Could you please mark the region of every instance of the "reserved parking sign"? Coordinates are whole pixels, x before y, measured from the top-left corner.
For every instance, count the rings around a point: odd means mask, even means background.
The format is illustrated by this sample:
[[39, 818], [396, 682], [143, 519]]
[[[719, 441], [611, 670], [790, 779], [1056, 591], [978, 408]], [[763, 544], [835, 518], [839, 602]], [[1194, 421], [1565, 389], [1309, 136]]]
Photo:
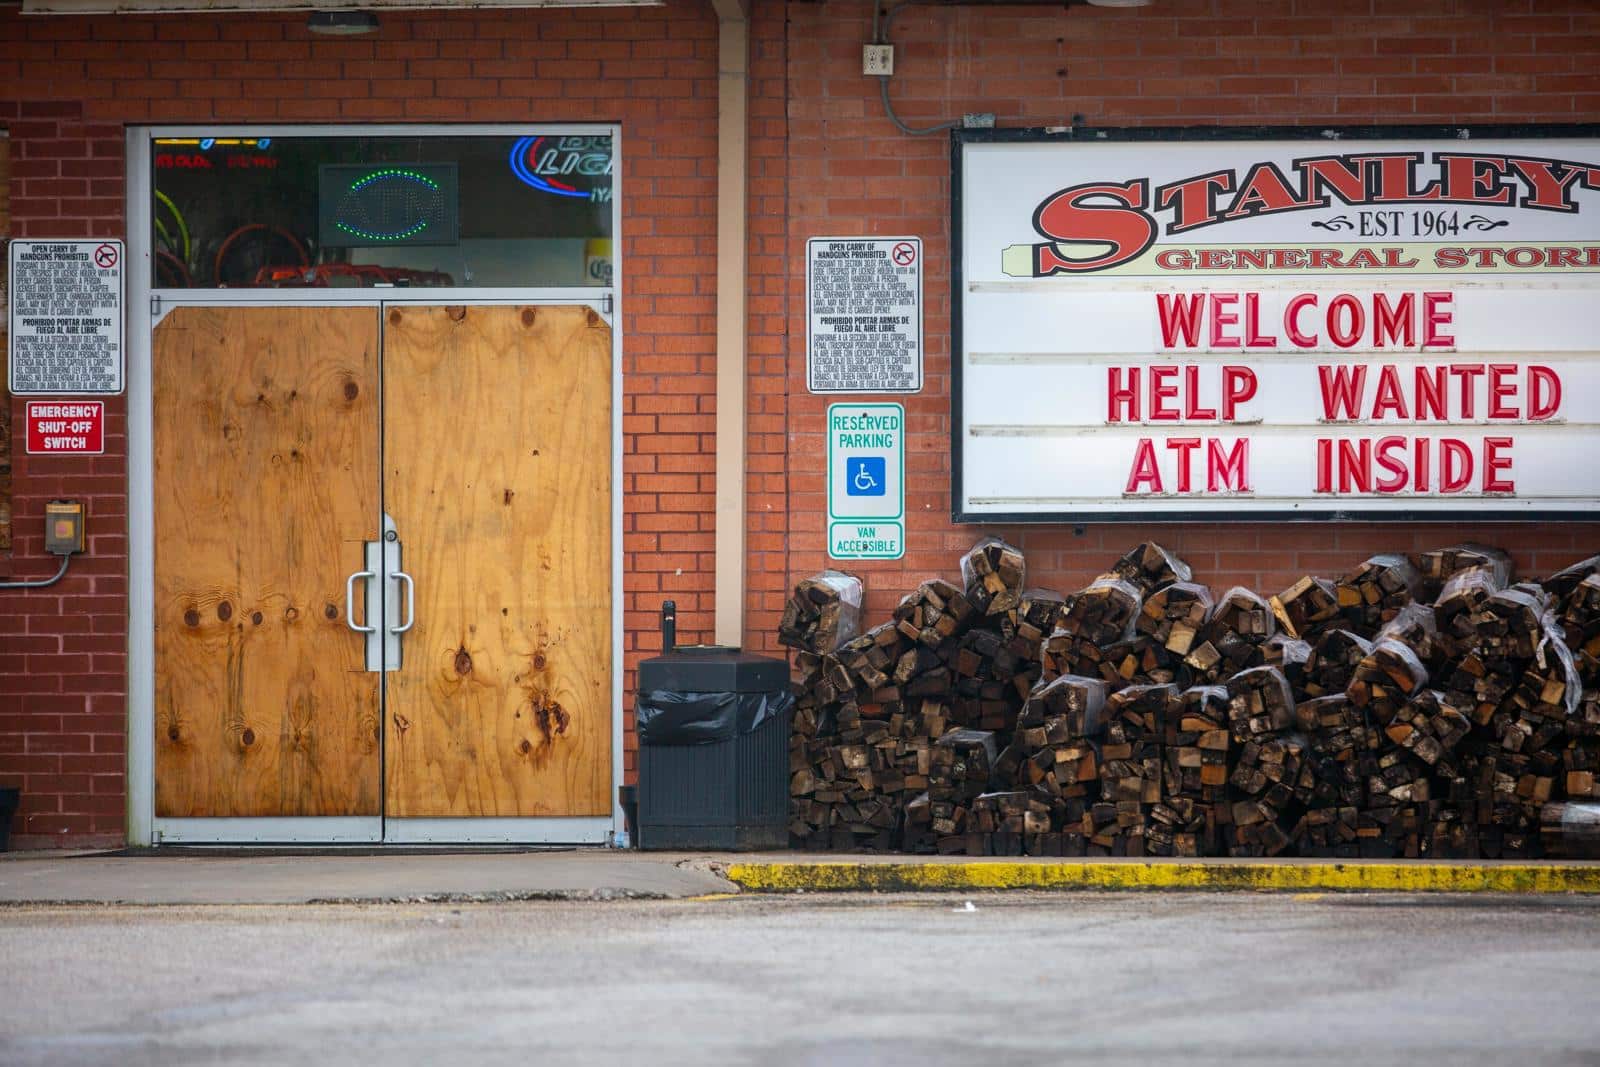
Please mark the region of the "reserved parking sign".
[[829, 556], [836, 559], [898, 559], [904, 554], [904, 407], [897, 403], [837, 403], [828, 407]]

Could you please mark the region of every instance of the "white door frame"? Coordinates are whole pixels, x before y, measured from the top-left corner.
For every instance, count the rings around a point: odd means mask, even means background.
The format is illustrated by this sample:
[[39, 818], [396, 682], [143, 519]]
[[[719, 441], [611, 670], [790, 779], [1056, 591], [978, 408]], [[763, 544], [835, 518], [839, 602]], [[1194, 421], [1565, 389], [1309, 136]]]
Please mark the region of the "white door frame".
[[[127, 838], [131, 846], [185, 843], [225, 844], [494, 843], [626, 845], [618, 788], [624, 777], [622, 697], [624, 669], [622, 529], [623, 497], [621, 254], [621, 126], [606, 124], [537, 124], [540, 133], [611, 135], [613, 148], [612, 223], [613, 284], [607, 288], [153, 289], [151, 142], [158, 137], [213, 136], [430, 136], [519, 135], [531, 132], [527, 125], [437, 125], [129, 127], [126, 134], [127, 184], [127, 407], [129, 572]], [[532, 818], [389, 819], [383, 817], [157, 818], [154, 812], [154, 492], [152, 382], [153, 329], [170, 309], [180, 306], [371, 306], [378, 315], [383, 304], [444, 304], [586, 304], [601, 314], [612, 328], [612, 758], [610, 816]]]

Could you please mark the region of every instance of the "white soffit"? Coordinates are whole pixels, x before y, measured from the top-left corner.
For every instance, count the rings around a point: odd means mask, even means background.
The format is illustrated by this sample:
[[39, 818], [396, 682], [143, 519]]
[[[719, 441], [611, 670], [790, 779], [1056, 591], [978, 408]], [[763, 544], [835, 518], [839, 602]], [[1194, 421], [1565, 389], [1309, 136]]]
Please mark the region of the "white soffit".
[[22, 0], [23, 14], [72, 15], [119, 13], [138, 14], [212, 12], [260, 12], [413, 9], [451, 10], [485, 8], [563, 8], [629, 6], [662, 6], [666, 0], [455, 0], [303, 0], [146, 0]]

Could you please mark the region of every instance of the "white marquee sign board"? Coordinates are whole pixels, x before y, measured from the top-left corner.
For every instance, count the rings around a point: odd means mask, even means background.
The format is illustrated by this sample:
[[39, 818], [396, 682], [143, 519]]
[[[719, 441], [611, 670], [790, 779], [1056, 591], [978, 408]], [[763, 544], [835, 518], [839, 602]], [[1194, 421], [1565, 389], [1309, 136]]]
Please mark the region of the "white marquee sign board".
[[1022, 130], [1014, 137], [963, 139], [957, 161], [958, 295], [953, 463], [957, 519], [1034, 521], [1166, 517], [1544, 517], [1600, 514], [1600, 338], [1600, 139], [1202, 140], [1063, 140]]

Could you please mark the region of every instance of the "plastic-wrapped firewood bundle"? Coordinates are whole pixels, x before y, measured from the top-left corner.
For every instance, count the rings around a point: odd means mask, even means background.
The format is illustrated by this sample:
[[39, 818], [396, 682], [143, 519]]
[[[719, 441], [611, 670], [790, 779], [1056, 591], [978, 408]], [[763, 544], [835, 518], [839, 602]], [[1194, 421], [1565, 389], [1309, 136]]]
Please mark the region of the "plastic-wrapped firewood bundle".
[[1134, 623], [1144, 598], [1136, 584], [1109, 574], [1101, 576], [1068, 598], [1057, 622], [1058, 629], [1101, 645], [1110, 644], [1132, 635]]
[[1519, 584], [1502, 590], [1490, 597], [1481, 611], [1471, 618], [1472, 635], [1467, 646], [1486, 659], [1524, 660], [1532, 656], [1537, 645], [1543, 640], [1546, 617], [1552, 614], [1552, 598], [1537, 585]]
[[1229, 698], [1228, 719], [1233, 741], [1238, 744], [1278, 735], [1294, 727], [1294, 711], [1296, 704], [1291, 688], [1278, 668], [1264, 666], [1243, 671], [1229, 679], [1226, 685]]
[[1437, 629], [1450, 655], [1458, 655], [1471, 646], [1475, 636], [1473, 619], [1486, 611], [1489, 600], [1506, 586], [1500, 577], [1501, 569], [1483, 566], [1460, 569], [1448, 578], [1434, 603]]
[[1111, 574], [1133, 583], [1145, 597], [1163, 586], [1176, 582], [1187, 582], [1193, 577], [1189, 565], [1162, 546], [1154, 542], [1144, 542], [1132, 549], [1114, 564], [1111, 570]]
[[1227, 724], [1228, 692], [1224, 686], [1198, 686], [1182, 691], [1168, 716], [1165, 737], [1166, 774], [1163, 787], [1164, 802], [1184, 829], [1174, 831], [1174, 855], [1215, 855], [1221, 846], [1222, 827], [1230, 821], [1226, 785], [1229, 773], [1230, 735]]
[[1374, 642], [1390, 639], [1399, 641], [1411, 649], [1431, 675], [1440, 671], [1446, 662], [1447, 652], [1439, 638], [1433, 605], [1414, 602], [1405, 606], [1377, 632]]
[[1562, 604], [1576, 587], [1592, 576], [1600, 575], [1600, 555], [1595, 555], [1576, 562], [1544, 579], [1539, 585], [1552, 596], [1558, 605]]
[[[1037, 686], [1023, 709], [1010, 745], [1000, 754], [993, 776], [998, 789], [1031, 788], [1050, 799], [1055, 831], [1083, 834], [1088, 806], [1099, 797], [1100, 762], [1098, 743], [1104, 732], [1105, 683], [1097, 679], [1065, 676]], [[1070, 854], [1081, 854], [1082, 842], [1069, 840], [1061, 846]]]
[[1065, 675], [1097, 677], [1112, 684], [1120, 680], [1115, 663], [1109, 661], [1106, 650], [1117, 642], [1132, 636], [1134, 620], [1143, 601], [1136, 585], [1112, 575], [1104, 575], [1069, 597], [1057, 617], [1055, 628], [1047, 635], [1041, 651], [1042, 679], [1046, 681]]
[[1332, 582], [1324, 578], [1305, 576], [1269, 600], [1280, 628], [1290, 637], [1313, 641], [1326, 629], [1336, 625], [1338, 616], [1338, 602]]
[[1416, 693], [1383, 727], [1384, 734], [1390, 743], [1405, 749], [1436, 772], [1455, 778], [1454, 768], [1457, 751], [1471, 730], [1470, 707], [1455, 706], [1447, 695], [1436, 690], [1424, 689]]
[[1332, 629], [1322, 634], [1313, 645], [1311, 653], [1306, 662], [1301, 690], [1308, 697], [1342, 694], [1348, 686], [1357, 666], [1371, 651], [1371, 644], [1355, 633], [1342, 629]]
[[1562, 601], [1559, 619], [1569, 647], [1573, 652], [1582, 678], [1587, 685], [1600, 687], [1600, 572], [1587, 576], [1572, 589]]
[[1135, 631], [1150, 637], [1162, 647], [1180, 657], [1188, 654], [1193, 647], [1212, 610], [1214, 599], [1210, 590], [1202, 585], [1189, 582], [1174, 582], [1147, 596], [1135, 621]]
[[1513, 574], [1511, 557], [1501, 549], [1477, 544], [1462, 544], [1430, 550], [1419, 555], [1418, 562], [1422, 585], [1418, 599], [1426, 601], [1436, 601], [1448, 581], [1461, 571], [1473, 568], [1488, 568], [1494, 576], [1497, 589], [1511, 583]]
[[1309, 659], [1312, 646], [1307, 642], [1279, 633], [1268, 639], [1263, 645], [1263, 665], [1276, 668], [1286, 679], [1294, 691], [1302, 691], [1304, 683], [1305, 666]]
[[1295, 701], [1287, 681], [1275, 667], [1260, 667], [1241, 672], [1228, 680], [1229, 722], [1236, 760], [1229, 784], [1240, 798], [1230, 806], [1230, 825], [1223, 831], [1229, 855], [1241, 856], [1278, 855], [1288, 847], [1294, 822], [1293, 804], [1303, 803], [1312, 791], [1303, 740], [1288, 735], [1294, 724]]
[[862, 584], [858, 578], [841, 572], [828, 570], [799, 582], [786, 604], [778, 629], [779, 642], [787, 646], [814, 653], [831, 652], [858, 634], [861, 628]]
[[1549, 803], [1541, 809], [1540, 833], [1546, 852], [1553, 857], [1569, 859], [1600, 859], [1600, 803], [1584, 802]]
[[1276, 632], [1276, 621], [1269, 604], [1257, 594], [1243, 587], [1229, 589], [1217, 604], [1201, 633], [1199, 643], [1185, 656], [1185, 663], [1194, 670], [1197, 683], [1218, 681], [1250, 667], [1265, 665], [1265, 654], [1262, 647]]
[[1380, 736], [1365, 712], [1341, 694], [1314, 698], [1296, 705], [1295, 716], [1298, 733], [1305, 738], [1313, 777], [1312, 794], [1308, 802], [1315, 807], [1360, 807], [1364, 800], [1364, 776], [1374, 770], [1380, 747]]
[[1237, 764], [1229, 783], [1243, 798], [1231, 805], [1231, 825], [1225, 831], [1229, 854], [1235, 856], [1277, 856], [1291, 845], [1293, 828], [1304, 805], [1311, 795], [1314, 783], [1306, 756], [1306, 745], [1302, 737], [1286, 736], [1247, 742], [1239, 747]]
[[1564, 790], [1566, 798], [1578, 800], [1589, 799], [1600, 800], [1600, 690], [1586, 690], [1580, 699], [1578, 709], [1567, 718], [1564, 742], [1561, 752]]
[[903, 598], [894, 610], [893, 618], [898, 629], [909, 639], [929, 648], [936, 648], [944, 641], [958, 637], [973, 618], [974, 610], [961, 589], [942, 579], [931, 579], [920, 584], [917, 590]]
[[1290, 835], [1296, 855], [1311, 857], [1340, 858], [1354, 858], [1360, 856], [1360, 809], [1352, 805], [1314, 807], [1303, 813]]
[[1066, 599], [1060, 594], [1050, 590], [1033, 588], [1024, 591], [1015, 614], [1015, 633], [1013, 639], [1026, 645], [1032, 660], [1038, 661], [1040, 642], [1053, 631], [1066, 606]]
[[1107, 693], [1106, 684], [1102, 681], [1079, 676], [1064, 676], [1037, 686], [1029, 696], [1019, 720], [1019, 728], [1030, 728], [1048, 724], [1057, 719], [1062, 721], [1064, 730], [1071, 736], [1082, 738], [1099, 738], [1103, 734], [1105, 722], [1104, 711]]
[[1154, 826], [1159, 851], [1152, 851], [1148, 837], [1152, 829], [1151, 812], [1162, 802], [1162, 746], [1168, 718], [1177, 701], [1178, 689], [1170, 685], [1128, 687], [1106, 698], [1102, 747], [1101, 802], [1090, 810], [1094, 826], [1091, 842], [1115, 855], [1172, 854], [1172, 820]]
[[[1050, 800], [1035, 791], [1021, 790], [984, 793], [973, 800], [966, 835], [966, 854], [973, 855], [1019, 856], [1031, 851], [1037, 855], [1047, 854], [1047, 836], [1054, 834]], [[1055, 855], [1061, 855], [1058, 843]], [[1027, 848], [1031, 841], [1033, 849]]]
[[954, 842], [948, 839], [963, 832], [970, 815], [972, 800], [989, 790], [992, 771], [998, 755], [996, 739], [992, 732], [957, 728], [948, 732], [936, 742], [932, 749], [928, 791], [936, 833], [945, 820], [952, 822], [955, 828], [952, 833], [940, 834], [937, 843], [938, 851], [966, 851], [966, 840]]
[[1370, 710], [1379, 725], [1387, 725], [1395, 715], [1429, 681], [1429, 672], [1410, 646], [1394, 638], [1383, 638], [1372, 645], [1367, 653], [1354, 668], [1345, 692], [1356, 705]]
[[1343, 626], [1369, 638], [1386, 622], [1393, 617], [1406, 605], [1417, 599], [1422, 589], [1422, 576], [1407, 556], [1393, 553], [1374, 555], [1335, 582], [1335, 593]]
[[960, 567], [967, 599], [983, 614], [995, 615], [1014, 610], [1019, 605], [1026, 578], [1026, 562], [1020, 550], [997, 538], [983, 538], [961, 558]]

